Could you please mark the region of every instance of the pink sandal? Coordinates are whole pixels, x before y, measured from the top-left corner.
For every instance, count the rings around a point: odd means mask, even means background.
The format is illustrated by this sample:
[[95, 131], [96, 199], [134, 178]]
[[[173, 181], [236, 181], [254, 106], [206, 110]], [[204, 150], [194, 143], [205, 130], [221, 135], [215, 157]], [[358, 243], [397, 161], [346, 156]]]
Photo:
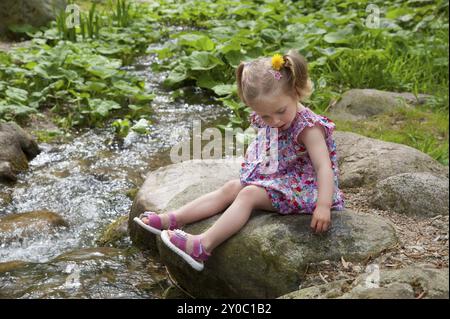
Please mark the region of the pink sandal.
[[181, 257], [192, 267], [196, 270], [199, 271], [203, 270], [204, 266], [203, 262], [207, 260], [211, 255], [204, 248], [200, 241], [201, 239], [201, 235], [193, 236], [193, 250], [191, 254], [186, 253], [187, 233], [179, 229], [176, 229], [170, 238], [168, 231], [164, 230], [161, 234], [161, 238], [164, 243], [173, 251]]
[[[163, 229], [161, 218], [159, 215], [154, 212], [144, 212], [144, 213], [139, 216], [140, 217], [135, 217], [133, 220], [145, 229], [154, 234], [159, 235], [161, 234], [161, 230]], [[175, 215], [172, 211], [168, 213], [169, 221], [169, 228], [167, 229], [171, 230], [176, 229], [178, 226]], [[142, 221], [143, 217], [146, 217], [148, 220], [147, 224]]]

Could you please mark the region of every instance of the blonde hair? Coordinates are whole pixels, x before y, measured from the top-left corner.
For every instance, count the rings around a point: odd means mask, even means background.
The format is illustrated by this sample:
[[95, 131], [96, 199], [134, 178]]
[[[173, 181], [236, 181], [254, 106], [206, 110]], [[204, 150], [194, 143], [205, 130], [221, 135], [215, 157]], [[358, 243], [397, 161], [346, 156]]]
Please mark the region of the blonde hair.
[[287, 54], [283, 56], [284, 64], [279, 71], [282, 76], [278, 81], [270, 71], [273, 70], [271, 62], [271, 58], [262, 58], [249, 62], [241, 62], [236, 70], [236, 75], [238, 94], [241, 100], [247, 105], [262, 96], [281, 91], [286, 94], [290, 95], [301, 101], [306, 99], [312, 94], [312, 83], [309, 77], [306, 59], [296, 51], [290, 50]]

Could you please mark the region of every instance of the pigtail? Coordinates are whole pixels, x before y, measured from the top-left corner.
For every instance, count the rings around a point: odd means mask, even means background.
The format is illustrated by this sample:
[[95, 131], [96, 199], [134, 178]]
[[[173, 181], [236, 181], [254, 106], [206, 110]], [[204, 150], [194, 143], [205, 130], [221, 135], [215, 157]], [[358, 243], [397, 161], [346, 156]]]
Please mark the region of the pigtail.
[[284, 66], [290, 74], [291, 76], [289, 81], [292, 89], [295, 91], [300, 101], [306, 100], [312, 93], [312, 83], [309, 77], [308, 72], [308, 68], [306, 59], [295, 51], [291, 49], [287, 54], [283, 56], [285, 62]]
[[242, 83], [242, 76], [245, 64], [244, 62], [241, 62], [237, 68], [236, 70], [236, 74], [237, 90], [239, 98], [241, 99], [244, 104], [246, 104], [243, 92]]

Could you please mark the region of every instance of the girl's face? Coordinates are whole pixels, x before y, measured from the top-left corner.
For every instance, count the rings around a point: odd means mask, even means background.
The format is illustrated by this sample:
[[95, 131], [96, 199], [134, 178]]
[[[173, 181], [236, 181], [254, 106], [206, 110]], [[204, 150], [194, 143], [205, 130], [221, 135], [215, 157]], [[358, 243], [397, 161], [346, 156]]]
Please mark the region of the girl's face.
[[280, 129], [281, 130], [285, 130], [289, 128], [296, 115], [298, 107], [298, 101], [294, 98], [289, 95], [283, 94], [278, 94], [274, 95], [265, 96], [259, 99], [250, 105], [249, 105], [262, 119], [265, 123], [271, 127]]

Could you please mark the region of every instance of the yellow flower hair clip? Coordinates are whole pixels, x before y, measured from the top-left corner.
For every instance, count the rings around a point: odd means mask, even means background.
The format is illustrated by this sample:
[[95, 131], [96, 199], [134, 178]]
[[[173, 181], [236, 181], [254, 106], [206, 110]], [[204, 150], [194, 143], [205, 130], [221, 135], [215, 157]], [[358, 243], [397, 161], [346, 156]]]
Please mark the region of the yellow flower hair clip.
[[271, 61], [273, 69], [277, 70], [278, 71], [282, 68], [285, 62], [282, 55], [278, 54], [274, 54], [276, 55], [273, 55]]
[[273, 75], [276, 80], [280, 80], [282, 77], [282, 75], [280, 71], [279, 71], [283, 66], [285, 62], [283, 58], [280, 54], [277, 54], [273, 55], [271, 60], [272, 68], [275, 70], [269, 70], [269, 72]]

